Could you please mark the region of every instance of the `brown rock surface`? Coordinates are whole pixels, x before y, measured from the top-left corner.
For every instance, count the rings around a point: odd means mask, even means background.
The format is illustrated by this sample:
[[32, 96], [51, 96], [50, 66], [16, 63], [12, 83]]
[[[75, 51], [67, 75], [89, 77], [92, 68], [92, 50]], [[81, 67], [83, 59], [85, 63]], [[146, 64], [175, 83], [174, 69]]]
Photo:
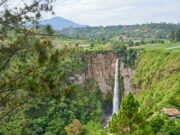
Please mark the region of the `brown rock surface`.
[[[83, 84], [87, 79], [91, 79], [95, 81], [99, 87], [101, 91], [105, 94], [109, 93], [110, 91], [111, 93], [113, 92], [114, 80], [115, 69], [116, 55], [112, 52], [108, 52], [104, 53], [92, 54], [87, 54], [85, 59], [87, 64], [86, 72], [81, 74], [77, 74], [69, 79], [74, 80], [75, 83], [79, 84]], [[119, 84], [124, 86], [124, 94], [126, 95], [132, 90], [131, 83], [133, 72], [133, 70], [129, 67], [125, 67], [125, 64], [120, 59], [119, 71], [122, 78], [123, 76], [123, 84]]]
[[104, 93], [112, 92], [113, 89], [112, 88], [114, 75], [114, 71], [116, 58], [115, 54], [110, 52], [108, 52], [104, 54], [95, 54], [87, 56], [87, 64], [88, 62], [87, 69], [86, 78], [88, 79], [92, 79], [96, 81], [99, 87], [102, 91]]
[[168, 115], [169, 116], [173, 116], [171, 117], [175, 116], [180, 115], [180, 111], [178, 109], [174, 108], [164, 108], [160, 111], [162, 112]]

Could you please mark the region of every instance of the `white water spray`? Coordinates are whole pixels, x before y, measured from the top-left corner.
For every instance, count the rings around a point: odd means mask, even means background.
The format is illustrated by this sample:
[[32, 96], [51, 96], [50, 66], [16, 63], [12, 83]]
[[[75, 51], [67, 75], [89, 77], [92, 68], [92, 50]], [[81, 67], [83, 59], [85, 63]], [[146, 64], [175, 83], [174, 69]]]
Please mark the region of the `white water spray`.
[[118, 112], [119, 108], [119, 59], [116, 60], [115, 71], [115, 77], [114, 84], [113, 99], [113, 114]]

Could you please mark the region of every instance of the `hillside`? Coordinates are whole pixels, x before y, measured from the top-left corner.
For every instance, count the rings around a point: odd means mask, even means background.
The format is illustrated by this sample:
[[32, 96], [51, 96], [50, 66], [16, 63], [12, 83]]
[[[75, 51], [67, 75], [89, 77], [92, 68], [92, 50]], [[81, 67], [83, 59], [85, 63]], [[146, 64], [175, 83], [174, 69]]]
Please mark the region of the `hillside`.
[[50, 19], [46, 19], [39, 21], [40, 26], [41, 25], [51, 25], [54, 30], [61, 30], [65, 28], [76, 28], [85, 27], [85, 25], [81, 25], [72, 21], [66, 19], [61, 17], [54, 17]]
[[[130, 0], [122, 3], [120, 0], [109, 1], [97, 0], [64, 0], [60, 1], [54, 0], [13, 0], [0, 0], [0, 111], [0, 135], [180, 135], [180, 26], [179, 7], [180, 1], [176, 0], [172, 2], [163, 0], [159, 1]], [[69, 18], [76, 18], [81, 22], [85, 22], [96, 27], [85, 26], [58, 16], [62, 16]], [[50, 19], [42, 19], [45, 17], [53, 17]], [[144, 23], [146, 22], [160, 22], [158, 23]], [[57, 13], [57, 17], [52, 16]], [[167, 23], [159, 23], [163, 21]]]
[[142, 105], [146, 110], [147, 112], [151, 112], [152, 110], [156, 110], [156, 111], [160, 110], [164, 107], [174, 107], [179, 108], [179, 101], [178, 97], [180, 96], [180, 90], [179, 92], [180, 84], [180, 54], [179, 56], [180, 50], [172, 47], [172, 49], [167, 48], [162, 46], [160, 49], [153, 49], [153, 47], [145, 49], [140, 55], [138, 62], [137, 60], [137, 65], [135, 69], [135, 74], [133, 78], [133, 84], [135, 88], [139, 91], [137, 95], [137, 97]]
[[108, 40], [114, 38], [121, 38], [125, 40], [146, 40], [150, 40], [163, 39], [161, 40], [167, 39], [170, 33], [180, 27], [180, 25], [178, 24], [157, 23], [156, 23], [149, 23], [151, 24], [134, 25], [116, 26], [98, 27], [94, 27], [76, 28], [72, 28], [61, 30], [60, 33], [61, 34], [65, 35], [72, 38], [85, 39], [92, 40], [90, 39], [97, 40]]
[[[101, 126], [104, 122], [104, 117], [112, 112], [112, 96], [114, 69], [114, 64], [117, 56], [123, 58], [125, 63], [133, 68], [135, 73], [133, 77], [132, 91], [136, 93], [135, 98], [139, 103], [139, 110], [142, 110], [140, 115], [142, 120], [141, 125], [137, 124], [137, 131], [143, 134], [149, 132], [156, 133], [157, 131], [160, 133], [165, 133], [170, 132], [178, 134], [178, 126], [174, 123], [178, 122], [178, 118], [171, 121], [166, 116], [159, 111], [165, 107], [170, 107], [179, 108], [179, 75], [180, 59], [178, 43], [169, 45], [167, 44], [152, 44], [132, 49], [123, 49], [123, 47], [117, 48], [113, 50], [109, 48], [99, 49], [89, 47], [83, 48], [65, 47], [57, 50], [54, 48], [44, 48], [44, 51], [49, 55], [43, 54], [38, 46], [42, 47], [43, 43], [35, 41], [35, 48], [31, 48], [33, 50], [23, 51], [14, 57], [5, 71], [1, 73], [1, 85], [6, 85], [7, 88], [17, 88], [9, 97], [11, 100], [4, 103], [9, 105], [3, 107], [2, 115], [13, 106], [17, 104], [22, 105], [16, 113], [12, 113], [11, 116], [3, 118], [3, 122], [1, 125], [0, 133], [3, 134], [7, 133], [11, 135], [14, 131], [19, 134], [49, 134], [49, 133], [66, 135], [66, 132], [69, 132], [71, 126], [78, 126], [83, 135], [99, 135], [102, 133], [107, 133], [110, 131], [102, 130]], [[164, 123], [156, 132], [153, 126], [151, 126], [152, 122], [157, 122], [160, 118]], [[121, 83], [121, 94], [130, 91], [123, 88], [125, 84]], [[135, 51], [138, 51], [138, 58], [135, 65], [134, 65]], [[123, 77], [123, 73], [120, 72], [121, 77], [128, 81], [127, 72]], [[176, 125], [172, 128], [167, 124], [171, 123]], [[110, 123], [111, 127], [110, 132], [114, 124]], [[118, 127], [117, 131], [121, 130], [122, 127]], [[130, 70], [124, 69], [125, 73]], [[106, 92], [106, 88], [108, 89], [108, 93]], [[6, 96], [6, 92], [2, 96]], [[127, 98], [123, 97], [123, 101]], [[125, 105], [121, 105], [120, 109]], [[83, 108], [87, 108], [85, 112]], [[147, 122], [148, 118], [151, 121]], [[17, 78], [15, 82], [13, 80]]]
[[[110, 133], [114, 133], [119, 135], [128, 134], [135, 134], [142, 135], [146, 134], [153, 135], [160, 134], [169, 135], [173, 134], [174, 135], [178, 135], [180, 132], [180, 122], [178, 118], [170, 118], [165, 114], [161, 111], [168, 108], [180, 109], [180, 75], [180, 49], [177, 49], [176, 47], [164, 45], [165, 46], [159, 46], [159, 48], [152, 46], [141, 48], [138, 59], [135, 65], [133, 79], [133, 87], [132, 91], [136, 97], [134, 99], [132, 95], [129, 95], [123, 99], [121, 104], [119, 113], [117, 115], [113, 115], [113, 117], [110, 123], [109, 129]], [[129, 128], [129, 131], [124, 129]], [[173, 49], [167, 49], [167, 47], [171, 48]]]

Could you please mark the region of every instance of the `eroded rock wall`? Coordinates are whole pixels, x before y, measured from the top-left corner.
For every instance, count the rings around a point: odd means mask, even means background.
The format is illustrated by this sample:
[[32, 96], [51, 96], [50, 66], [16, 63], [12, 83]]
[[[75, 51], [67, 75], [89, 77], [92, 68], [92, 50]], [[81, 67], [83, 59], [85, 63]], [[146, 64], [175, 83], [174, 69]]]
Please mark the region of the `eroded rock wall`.
[[[81, 74], [78, 74], [73, 77], [71, 77], [71, 80], [78, 84], [82, 84], [88, 79], [94, 80], [97, 84], [102, 92], [105, 94], [112, 93], [113, 91], [114, 80], [115, 68], [115, 63], [117, 58], [114, 52], [107, 52], [105, 53], [91, 54], [87, 54], [85, 59], [86, 63], [86, 72]], [[122, 60], [120, 60], [120, 64], [119, 69], [120, 74], [123, 79], [123, 84], [119, 84], [124, 86], [124, 94], [127, 95], [132, 89], [131, 83], [133, 72], [132, 68], [128, 67], [127, 68]]]
[[114, 70], [115, 66], [116, 56], [115, 54], [111, 52], [106, 52], [108, 53], [100, 54], [92, 54], [88, 56], [87, 57], [87, 67], [86, 78], [88, 79], [92, 79], [96, 82], [103, 93], [105, 93], [112, 92], [113, 88], [112, 88], [114, 76]]
[[129, 92], [133, 91], [132, 84], [133, 71], [131, 67], [126, 67], [124, 62], [121, 61], [120, 64], [120, 74], [123, 79], [124, 94], [124, 95], [128, 95]]

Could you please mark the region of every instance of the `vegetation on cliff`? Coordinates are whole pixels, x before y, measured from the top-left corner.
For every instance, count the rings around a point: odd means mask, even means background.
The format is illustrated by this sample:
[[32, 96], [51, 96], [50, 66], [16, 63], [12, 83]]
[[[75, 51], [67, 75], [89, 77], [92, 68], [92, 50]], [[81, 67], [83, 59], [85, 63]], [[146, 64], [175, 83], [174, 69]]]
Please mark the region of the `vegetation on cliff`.
[[[5, 85], [7, 89], [14, 89], [14, 91], [8, 91], [1, 94], [2, 104], [1, 106], [2, 110], [0, 111], [1, 117], [12, 108], [17, 106], [17, 113], [12, 112], [8, 117], [6, 116], [1, 119], [1, 125], [0, 134], [12, 134], [16, 131], [16, 134], [66, 134], [66, 132], [71, 132], [67, 126], [78, 126], [70, 123], [77, 123], [75, 119], [77, 119], [82, 125], [86, 125], [91, 121], [96, 122], [97, 126], [101, 119], [101, 93], [96, 85], [92, 81], [86, 82], [85, 87], [74, 83], [69, 78], [76, 74], [83, 71], [85, 67], [81, 54], [76, 48], [70, 48], [66, 47], [62, 49], [57, 50], [49, 47], [43, 47], [45, 42], [35, 41], [34, 46], [35, 46], [34, 50], [32, 47], [32, 52], [25, 50], [15, 55], [9, 64], [8, 68], [1, 73], [1, 79], [0, 83], [2, 87]], [[77, 129], [81, 131], [85, 134], [89, 130], [93, 130], [94, 127], [86, 128], [86, 126], [81, 129]]]
[[[180, 93], [180, 61], [180, 57], [178, 49], [167, 49], [165, 45], [159, 49], [151, 47], [149, 48], [144, 48], [141, 52], [136, 63], [135, 69], [135, 73], [133, 79], [133, 86], [138, 92], [134, 98], [131, 94], [124, 98], [120, 107], [120, 110], [118, 114], [113, 116], [113, 117], [109, 124], [109, 131], [115, 134], [120, 135], [124, 133], [129, 134], [135, 134], [139, 135], [148, 134], [157, 134], [178, 135], [180, 132], [180, 122], [178, 118], [169, 118], [160, 111], [164, 108], [175, 108], [180, 109], [180, 99], [179, 101]], [[131, 110], [134, 108], [136, 110]]]
[[[162, 112], [162, 108], [173, 108], [180, 109], [180, 55], [179, 47], [180, 35], [179, 24], [156, 23], [127, 26], [87, 27], [80, 29], [70, 29], [62, 30], [60, 36], [57, 31], [54, 31], [50, 25], [44, 26], [38, 26], [38, 20], [45, 14], [49, 12], [54, 13], [52, 3], [56, 0], [33, 0], [26, 3], [23, 0], [19, 1], [19, 7], [13, 6], [10, 0], [0, 0], [0, 85], [0, 135], [85, 135], [105, 135], [111, 133], [115, 135], [120, 135], [124, 134], [129, 135], [180, 135], [180, 123], [179, 116], [170, 118]], [[112, 67], [115, 56], [119, 58], [124, 62], [125, 66], [132, 67], [135, 72], [133, 79], [133, 87], [134, 91], [127, 96], [123, 98], [119, 112], [113, 115], [107, 128], [103, 130], [102, 126], [106, 121], [111, 109], [112, 96], [111, 87], [113, 80], [111, 76]], [[93, 67], [88, 61], [96, 63], [100, 70], [103, 68], [104, 72], [98, 71], [94, 71], [98, 79], [86, 78], [80, 83], [76, 80], [82, 74], [86, 75], [87, 65]], [[96, 54], [102, 53], [106, 55], [110, 51], [113, 56], [107, 58], [106, 62], [100, 62], [104, 58], [93, 61], [93, 59], [87, 60], [87, 55]], [[100, 89], [104, 87], [107, 82], [110, 90], [104, 95]], [[121, 95], [123, 95], [123, 82], [121, 77]], [[108, 64], [110, 73], [103, 77], [107, 69]], [[97, 86], [101, 80], [102, 87]], [[125, 78], [130, 74], [124, 74]], [[100, 80], [97, 76], [101, 76]], [[96, 70], [96, 68], [91, 69]]]

